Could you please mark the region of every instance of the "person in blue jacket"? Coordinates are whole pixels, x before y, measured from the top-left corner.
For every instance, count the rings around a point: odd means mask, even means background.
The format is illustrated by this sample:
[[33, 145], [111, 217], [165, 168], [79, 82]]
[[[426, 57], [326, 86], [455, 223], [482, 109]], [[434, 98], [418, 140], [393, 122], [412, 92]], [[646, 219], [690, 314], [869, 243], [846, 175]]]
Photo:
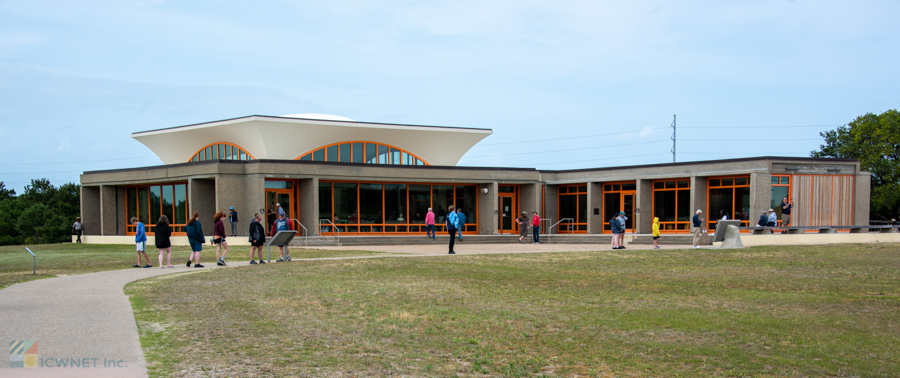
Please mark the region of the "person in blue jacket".
[[142, 267], [141, 262], [141, 256], [143, 255], [144, 260], [147, 264], [142, 266], [145, 268], [151, 268], [149, 257], [147, 256], [145, 251], [147, 238], [146, 236], [144, 224], [138, 221], [137, 217], [133, 217], [130, 219], [133, 226], [135, 226], [136, 232], [135, 238], [137, 254], [137, 264], [132, 267], [138, 268]]
[[203, 268], [204, 266], [200, 264], [200, 253], [202, 250], [202, 246], [205, 242], [205, 238], [202, 230], [202, 226], [198, 219], [199, 217], [199, 212], [195, 211], [185, 227], [186, 232], [192, 252], [186, 266], [190, 267], [193, 261], [195, 268]]
[[467, 218], [465, 214], [464, 213], [462, 208], [458, 208], [460, 209], [457, 209], [457, 214], [459, 226], [458, 234], [459, 238], [459, 241], [463, 241], [463, 232], [465, 229], [465, 224], [467, 220]]
[[448, 232], [450, 236], [449, 247], [449, 254], [455, 254], [454, 245], [456, 237], [456, 233], [459, 227], [459, 218], [455, 210], [455, 206], [452, 205], [448, 207], [448, 212], [446, 220], [446, 225]]

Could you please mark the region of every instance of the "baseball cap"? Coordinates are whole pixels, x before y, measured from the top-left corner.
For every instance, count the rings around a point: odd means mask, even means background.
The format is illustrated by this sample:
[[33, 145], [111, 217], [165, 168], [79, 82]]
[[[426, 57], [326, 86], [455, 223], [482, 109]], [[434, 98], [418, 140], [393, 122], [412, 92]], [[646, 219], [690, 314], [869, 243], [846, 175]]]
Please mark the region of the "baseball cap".
[[620, 211], [619, 214], [620, 215], [624, 215], [627, 214], [623, 211]]
[[230, 210], [234, 210], [234, 207], [232, 206], [231, 205]]

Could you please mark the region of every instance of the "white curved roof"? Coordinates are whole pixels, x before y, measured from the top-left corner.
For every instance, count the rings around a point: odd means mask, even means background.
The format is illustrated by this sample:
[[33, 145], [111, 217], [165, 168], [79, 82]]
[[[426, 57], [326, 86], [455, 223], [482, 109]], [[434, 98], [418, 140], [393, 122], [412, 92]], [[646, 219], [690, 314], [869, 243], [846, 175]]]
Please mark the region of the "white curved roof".
[[371, 141], [395, 146], [414, 154], [432, 165], [453, 166], [474, 145], [493, 132], [489, 129], [374, 123], [352, 121], [299, 118], [295, 115], [284, 117], [254, 115], [240, 118], [133, 133], [132, 137], [151, 149], [165, 164], [184, 163], [200, 149], [212, 143], [227, 142], [240, 146], [257, 159], [271, 159], [292, 160], [313, 150], [334, 143], [352, 141]]

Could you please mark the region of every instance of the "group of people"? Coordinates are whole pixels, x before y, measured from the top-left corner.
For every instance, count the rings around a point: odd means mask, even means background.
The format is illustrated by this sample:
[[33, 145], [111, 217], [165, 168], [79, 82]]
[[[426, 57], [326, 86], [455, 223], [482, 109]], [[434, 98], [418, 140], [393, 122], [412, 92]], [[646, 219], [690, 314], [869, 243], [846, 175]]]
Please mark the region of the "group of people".
[[[166, 215], [161, 215], [153, 230], [155, 245], [159, 252], [159, 268], [173, 268], [171, 261], [172, 246], [171, 241], [172, 228]], [[185, 230], [191, 249], [191, 253], [186, 267], [204, 268], [200, 260], [200, 253], [206, 240], [199, 217], [199, 212], [195, 211], [185, 226]], [[255, 213], [249, 226], [250, 258], [250, 264], [265, 264], [263, 257], [263, 248], [267, 237], [261, 214]], [[227, 215], [220, 211], [213, 216], [213, 237], [209, 239], [210, 244], [216, 246], [216, 264], [222, 266], [226, 265], [225, 259], [229, 249], [225, 228], [223, 220]], [[133, 216], [130, 221], [135, 228], [135, 238], [137, 254], [137, 264], [132, 267], [149, 269], [152, 265], [146, 253], [147, 238], [145, 225]], [[279, 205], [276, 220], [271, 224], [269, 236], [274, 236], [278, 231], [289, 230], [294, 230], [293, 222], [286, 218], [286, 213]], [[231, 225], [231, 237], [237, 237], [237, 213], [232, 206], [228, 215]], [[288, 245], [278, 245], [281, 256], [276, 262], [290, 261]], [[76, 219], [76, 225], [80, 224], [80, 219]], [[256, 255], [260, 261], [254, 260]], [[164, 257], [166, 265], [163, 265]]]
[[[770, 208], [767, 212], [762, 212], [756, 226], [763, 227], [777, 227], [777, 215], [774, 209]], [[788, 227], [791, 223], [791, 211], [793, 207], [793, 201], [786, 198], [784, 198], [781, 205], [782, 215], [782, 226]], [[780, 232], [783, 234], [787, 233], [787, 229]], [[769, 229], [770, 233], [774, 233], [774, 231]]]
[[527, 235], [529, 227], [532, 229], [533, 240], [533, 244], [540, 244], [539, 240], [540, 232], [540, 223], [541, 219], [536, 211], [532, 211], [532, 218], [529, 226], [529, 220], [527, 216], [527, 212], [523, 211], [520, 216], [515, 220], [518, 225], [520, 234], [519, 243], [524, 244], [524, 240]]

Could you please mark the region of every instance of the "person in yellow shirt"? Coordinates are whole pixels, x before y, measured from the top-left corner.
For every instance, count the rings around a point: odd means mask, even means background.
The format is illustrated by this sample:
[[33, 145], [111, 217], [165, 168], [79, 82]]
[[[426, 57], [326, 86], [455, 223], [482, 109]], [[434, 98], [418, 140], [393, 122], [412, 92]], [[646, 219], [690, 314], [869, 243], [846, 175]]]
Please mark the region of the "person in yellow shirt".
[[659, 219], [658, 217], [654, 217], [652, 227], [652, 231], [654, 247], [655, 249], [659, 249], [660, 248], [658, 244], [659, 243], [660, 233], [660, 228]]

